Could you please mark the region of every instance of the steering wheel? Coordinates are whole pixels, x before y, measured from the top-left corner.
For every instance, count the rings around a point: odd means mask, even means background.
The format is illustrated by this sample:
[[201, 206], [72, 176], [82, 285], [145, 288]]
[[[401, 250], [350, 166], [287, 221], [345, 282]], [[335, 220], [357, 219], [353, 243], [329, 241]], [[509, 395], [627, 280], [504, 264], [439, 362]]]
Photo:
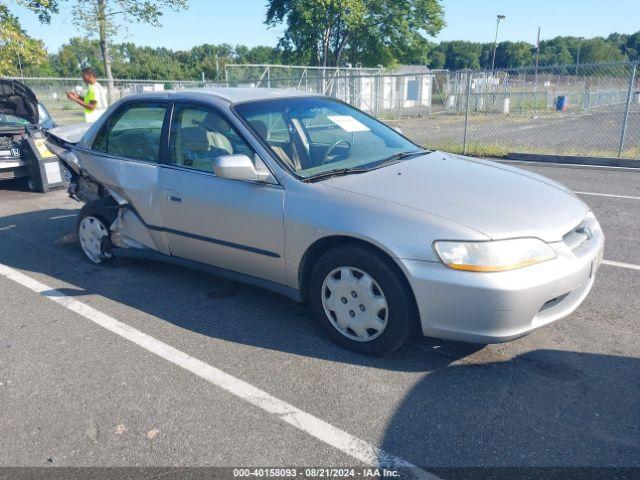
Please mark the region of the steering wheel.
[[322, 158], [320, 164], [323, 165], [327, 163], [331, 154], [338, 146], [342, 145], [346, 146], [348, 150], [350, 150], [352, 146], [351, 142], [345, 139], [340, 139], [336, 141], [326, 150], [326, 151]]

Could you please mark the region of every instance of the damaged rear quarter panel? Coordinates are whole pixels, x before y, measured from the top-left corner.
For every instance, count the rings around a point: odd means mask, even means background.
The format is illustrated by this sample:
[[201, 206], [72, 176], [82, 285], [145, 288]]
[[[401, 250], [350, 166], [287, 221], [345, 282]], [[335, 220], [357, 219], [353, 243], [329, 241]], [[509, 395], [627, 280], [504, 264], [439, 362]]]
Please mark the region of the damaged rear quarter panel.
[[[159, 202], [163, 200], [158, 188], [159, 165], [131, 159], [120, 158], [101, 154], [97, 152], [82, 149], [78, 151], [83, 170], [105, 188], [121, 196], [137, 213], [146, 225], [157, 226], [162, 226]], [[151, 231], [157, 250], [164, 253], [170, 253], [163, 233], [155, 231]], [[122, 231], [122, 235], [127, 235], [127, 231]]]
[[121, 159], [96, 153], [83, 151], [81, 155], [82, 166], [87, 173], [104, 187], [114, 191], [125, 199], [133, 206], [148, 224], [160, 225], [161, 221], [158, 209], [154, 207], [156, 189], [159, 170], [157, 166], [153, 164], [126, 159]]

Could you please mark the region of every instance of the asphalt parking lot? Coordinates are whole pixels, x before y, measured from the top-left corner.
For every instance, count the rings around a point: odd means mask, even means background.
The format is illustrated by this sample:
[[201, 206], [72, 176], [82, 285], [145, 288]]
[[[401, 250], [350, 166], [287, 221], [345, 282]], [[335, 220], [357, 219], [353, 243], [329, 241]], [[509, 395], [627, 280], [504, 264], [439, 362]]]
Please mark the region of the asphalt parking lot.
[[7, 183], [0, 187], [0, 466], [338, 466], [411, 463], [436, 473], [448, 467], [640, 467], [640, 171], [540, 166], [526, 167], [569, 185], [595, 211], [607, 238], [605, 258], [591, 295], [573, 315], [510, 344], [480, 346], [420, 338], [386, 358], [368, 358], [342, 349], [325, 338], [305, 307], [269, 292], [170, 265], [123, 259], [108, 267], [96, 267], [83, 260], [78, 245], [62, 245], [56, 242], [73, 228], [79, 205], [60, 190], [44, 195], [27, 192]]

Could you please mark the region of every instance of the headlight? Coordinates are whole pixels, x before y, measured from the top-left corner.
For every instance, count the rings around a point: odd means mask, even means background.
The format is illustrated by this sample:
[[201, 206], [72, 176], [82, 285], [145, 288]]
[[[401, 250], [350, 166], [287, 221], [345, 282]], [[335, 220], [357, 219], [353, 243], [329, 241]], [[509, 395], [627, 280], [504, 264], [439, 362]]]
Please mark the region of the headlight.
[[441, 261], [451, 269], [479, 272], [497, 272], [516, 269], [553, 259], [557, 256], [553, 249], [541, 240], [532, 238], [517, 239], [494, 241], [465, 242], [449, 241], [438, 241], [434, 243], [434, 248]]

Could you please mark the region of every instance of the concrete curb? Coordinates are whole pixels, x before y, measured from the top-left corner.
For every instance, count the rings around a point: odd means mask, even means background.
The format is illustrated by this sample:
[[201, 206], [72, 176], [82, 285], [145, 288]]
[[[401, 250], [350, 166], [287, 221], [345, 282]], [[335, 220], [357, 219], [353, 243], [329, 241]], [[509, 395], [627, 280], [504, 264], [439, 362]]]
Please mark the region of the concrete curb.
[[640, 160], [628, 159], [612, 157], [597, 157], [579, 156], [557, 155], [552, 155], [525, 153], [510, 152], [506, 155], [506, 159], [515, 161], [528, 162], [548, 163], [564, 165], [582, 165], [607, 167], [640, 168]]

